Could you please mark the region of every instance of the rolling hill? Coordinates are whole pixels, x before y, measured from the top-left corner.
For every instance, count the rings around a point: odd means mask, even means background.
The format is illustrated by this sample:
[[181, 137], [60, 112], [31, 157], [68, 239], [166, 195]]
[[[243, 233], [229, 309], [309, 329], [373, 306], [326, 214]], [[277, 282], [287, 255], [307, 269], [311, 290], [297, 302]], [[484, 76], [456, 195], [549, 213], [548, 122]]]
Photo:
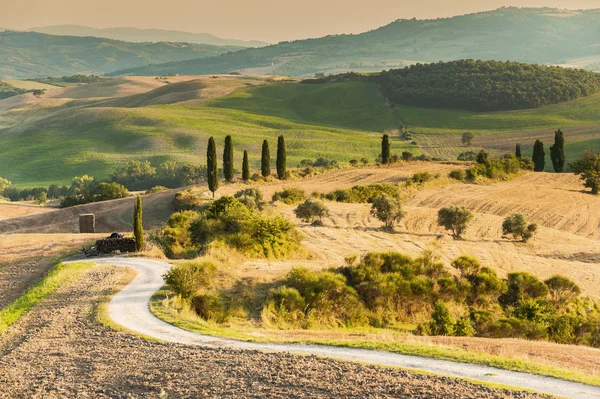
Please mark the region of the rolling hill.
[[78, 25], [59, 25], [53, 26], [39, 27], [28, 29], [28, 31], [54, 35], [74, 36], [85, 37], [97, 37], [132, 42], [180, 42], [212, 45], [217, 46], [261, 47], [269, 44], [269, 43], [258, 41], [250, 41], [231, 39], [225, 39], [206, 33], [193, 33], [181, 31], [156, 29], [141, 29], [129, 27], [109, 28], [96, 28]]
[[233, 71], [255, 72], [297, 76], [304, 76], [319, 72], [336, 73], [348, 71], [376, 71], [409, 65], [418, 61], [425, 62], [447, 61], [461, 59], [506, 60], [534, 63], [571, 64], [583, 67], [600, 61], [600, 10], [571, 11], [546, 8], [528, 8], [524, 9], [511, 7], [492, 11], [434, 20], [399, 20], [375, 30], [356, 35], [342, 35], [280, 43], [275, 45], [202, 59], [172, 62], [114, 71], [110, 75], [160, 75], [170, 73], [194, 74], [225, 73]]
[[131, 43], [107, 39], [90, 37], [56, 36], [32, 32], [21, 32], [8, 31], [0, 33], [0, 79], [13, 79], [82, 74], [102, 74], [117, 69], [134, 67], [171, 60], [186, 60], [212, 56], [241, 49], [241, 47], [162, 42], [158, 43]]

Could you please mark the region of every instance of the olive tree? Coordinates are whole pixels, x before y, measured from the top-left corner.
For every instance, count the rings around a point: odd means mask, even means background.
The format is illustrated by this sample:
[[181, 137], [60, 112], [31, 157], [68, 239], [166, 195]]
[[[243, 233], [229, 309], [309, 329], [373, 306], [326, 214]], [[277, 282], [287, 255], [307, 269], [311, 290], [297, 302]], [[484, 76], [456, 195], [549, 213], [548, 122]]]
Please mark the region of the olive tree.
[[515, 239], [520, 238], [524, 243], [531, 239], [537, 230], [537, 224], [533, 223], [528, 223], [527, 217], [522, 214], [513, 214], [513, 215], [506, 217], [502, 225], [503, 235], [511, 234]]
[[402, 201], [387, 194], [382, 194], [374, 200], [372, 204], [371, 213], [374, 216], [379, 220], [385, 223], [385, 227], [390, 229], [402, 219], [405, 217], [405, 213], [402, 208]]
[[298, 206], [295, 211], [296, 216], [302, 220], [308, 223], [315, 223], [322, 224], [322, 218], [329, 215], [329, 211], [325, 204], [321, 201], [314, 199], [310, 198], [303, 203]]
[[448, 230], [452, 231], [453, 237], [456, 239], [460, 238], [465, 231], [469, 222], [471, 221], [473, 217], [472, 213], [463, 206], [458, 206], [455, 205], [443, 208], [438, 211], [438, 224]]

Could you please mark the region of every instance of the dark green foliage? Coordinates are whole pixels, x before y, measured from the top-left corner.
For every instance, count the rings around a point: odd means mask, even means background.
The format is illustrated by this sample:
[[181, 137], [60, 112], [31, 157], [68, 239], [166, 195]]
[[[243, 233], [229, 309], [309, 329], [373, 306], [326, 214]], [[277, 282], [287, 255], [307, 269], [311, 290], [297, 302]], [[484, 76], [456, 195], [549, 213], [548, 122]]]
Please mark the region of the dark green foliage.
[[390, 163], [390, 147], [389, 136], [388, 134], [384, 134], [382, 138], [382, 150], [381, 154], [382, 164], [386, 165]]
[[590, 188], [592, 194], [598, 194], [600, 190], [600, 153], [593, 152], [588, 150], [584, 153], [584, 157], [570, 164], [570, 167], [575, 174], [580, 175], [581, 180], [585, 182], [585, 187]]
[[0, 81], [0, 100], [3, 99], [22, 94], [27, 93], [27, 90], [17, 88], [5, 82]]
[[199, 183], [204, 182], [207, 174], [205, 166], [200, 166], [184, 164], [179, 164], [172, 161], [161, 163], [158, 167], [154, 167], [149, 161], [140, 162], [142, 161], [133, 160], [116, 169], [111, 176], [111, 180], [127, 187], [128, 189], [137, 191], [142, 190], [147, 190], [158, 185], [164, 186], [170, 188], [176, 188]]
[[405, 217], [406, 213], [403, 211], [402, 202], [399, 198], [392, 197], [384, 193], [379, 196], [372, 202], [371, 215], [376, 217], [380, 221], [384, 222], [386, 228], [390, 229], [393, 228], [395, 224], [399, 223], [401, 219]]
[[404, 105], [439, 108], [460, 109], [474, 111], [495, 111], [534, 108], [569, 101], [600, 92], [600, 75], [585, 71], [550, 66], [532, 65], [513, 62], [460, 60], [445, 63], [417, 64], [404, 69], [385, 71], [370, 78], [381, 85], [383, 93], [394, 103]]
[[234, 176], [234, 169], [233, 148], [232, 137], [229, 135], [225, 137], [224, 151], [223, 154], [223, 172], [225, 180], [229, 183], [233, 180]]
[[302, 189], [294, 187], [290, 187], [292, 188], [287, 188], [282, 191], [276, 192], [273, 194], [272, 199], [274, 201], [280, 201], [284, 203], [289, 205], [301, 202], [306, 199], [306, 194]]
[[272, 219], [267, 219], [247, 207], [238, 200], [232, 197], [225, 196], [213, 201], [201, 210], [198, 217], [191, 222], [189, 229], [190, 237], [192, 245], [197, 245], [202, 249], [207, 250], [211, 244], [219, 242], [244, 254], [269, 258], [279, 258], [290, 254], [299, 249], [299, 238], [292, 223], [280, 217]]
[[543, 172], [545, 168], [545, 155], [543, 143], [539, 140], [536, 140], [533, 149], [533, 154], [532, 159], [534, 163], [534, 171], [539, 172]]
[[282, 180], [287, 178], [286, 172], [287, 174], [286, 161], [286, 155], [285, 140], [283, 135], [278, 137], [277, 154], [276, 164], [278, 179]]
[[562, 173], [564, 171], [565, 159], [565, 153], [564, 149], [565, 141], [563, 132], [560, 129], [555, 132], [554, 144], [550, 148], [550, 155], [554, 170], [558, 173]]
[[143, 251], [145, 245], [145, 241], [143, 225], [143, 204], [142, 199], [140, 195], [138, 195], [136, 201], [134, 208], [134, 235], [136, 246], [137, 251]]
[[484, 150], [480, 150], [477, 155], [475, 159], [478, 164], [487, 165], [489, 164], [489, 153]]
[[529, 299], [537, 299], [546, 297], [549, 293], [548, 288], [545, 284], [536, 277], [526, 272], [519, 273], [510, 273], [508, 276], [508, 290], [500, 299], [501, 303], [505, 305], [515, 305]]
[[208, 142], [207, 153], [207, 180], [209, 189], [213, 194], [213, 198], [218, 187], [219, 185], [218, 178], [218, 171], [216, 149], [216, 145], [213, 137], [210, 137]]
[[563, 276], [556, 275], [545, 281], [546, 287], [547, 285], [552, 300], [558, 303], [564, 303], [569, 301], [578, 296], [581, 292], [580, 287], [575, 283], [569, 279]]
[[527, 242], [530, 238], [531, 239], [537, 230], [537, 225], [533, 223], [529, 224], [525, 215], [521, 214], [514, 214], [507, 217], [503, 222], [502, 229], [504, 235], [511, 234], [515, 239], [518, 238], [522, 239], [523, 242]]
[[264, 178], [266, 178], [271, 175], [270, 162], [270, 155], [269, 146], [267, 140], [264, 140], [262, 145], [261, 162], [261, 173]]
[[454, 335], [455, 329], [455, 321], [450, 312], [447, 305], [441, 301], [437, 301], [434, 306], [434, 310], [431, 316], [432, 320], [429, 328], [432, 335], [439, 335], [443, 336], [450, 335]]
[[522, 156], [520, 143], [519, 145], [517, 142], [515, 152], [515, 156], [520, 159]]
[[456, 239], [460, 238], [466, 229], [469, 222], [472, 220], [473, 216], [471, 212], [462, 206], [451, 206], [449, 207], [443, 208], [438, 211], [438, 224], [448, 230], [451, 230], [454, 238]]
[[414, 183], [419, 184], [423, 184], [429, 181], [433, 180], [434, 176], [430, 173], [426, 171], [426, 172], [415, 173], [410, 180]]
[[302, 220], [308, 223], [314, 223], [322, 224], [322, 218], [329, 215], [329, 211], [323, 202], [315, 199], [309, 198], [303, 203], [298, 206], [295, 211], [296, 216]]
[[461, 140], [462, 144], [463, 144], [466, 146], [470, 146], [472, 145], [472, 141], [474, 138], [475, 137], [473, 133], [469, 132], [466, 132], [462, 135]]
[[262, 210], [265, 204], [263, 200], [263, 195], [261, 191], [257, 188], [248, 188], [239, 191], [234, 194], [234, 198], [238, 199], [240, 202], [250, 209], [255, 209]]
[[[129, 197], [130, 194], [126, 187], [117, 183], [98, 182], [92, 177], [86, 176], [75, 177], [72, 182], [71, 186], [68, 190], [60, 189], [60, 193], [64, 196], [60, 204], [61, 208], [89, 203]], [[29, 195], [34, 197], [42, 190], [46, 192], [46, 188], [29, 189]], [[21, 192], [20, 195], [26, 194]], [[7, 193], [5, 189], [5, 196]]]
[[243, 154], [242, 171], [242, 179], [245, 183], [246, 182], [250, 179], [250, 172], [248, 154], [246, 150], [245, 149]]
[[413, 155], [412, 152], [404, 151], [403, 151], [401, 156], [403, 161], [407, 161], [407, 162], [412, 160], [413, 159]]
[[349, 189], [339, 189], [326, 194], [326, 198], [332, 201], [350, 203], [372, 203], [377, 198], [383, 194], [386, 194], [392, 197], [398, 197], [400, 194], [399, 186], [391, 184], [381, 183], [380, 184], [364, 185], [355, 186]]
[[456, 170], [451, 171], [448, 176], [449, 178], [460, 181], [464, 181], [466, 178], [466, 173], [464, 170], [460, 169], [456, 169]]
[[105, 182], [101, 182], [93, 191], [94, 201], [103, 201], [128, 197], [130, 195], [128, 190], [124, 186], [114, 182], [109, 183]]
[[478, 154], [472, 151], [468, 151], [466, 152], [461, 153], [457, 156], [457, 160], [462, 161], [475, 161], [477, 155]]

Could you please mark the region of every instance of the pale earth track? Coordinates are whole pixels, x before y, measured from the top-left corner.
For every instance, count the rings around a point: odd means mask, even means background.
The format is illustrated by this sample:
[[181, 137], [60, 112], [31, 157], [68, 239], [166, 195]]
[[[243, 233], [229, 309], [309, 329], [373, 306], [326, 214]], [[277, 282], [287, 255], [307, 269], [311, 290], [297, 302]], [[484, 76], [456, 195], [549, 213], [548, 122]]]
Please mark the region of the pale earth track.
[[257, 343], [232, 340], [203, 335], [181, 329], [158, 319], [150, 311], [148, 304], [154, 293], [164, 285], [162, 275], [170, 268], [170, 264], [161, 261], [138, 258], [101, 258], [92, 260], [97, 264], [125, 266], [135, 269], [136, 273], [134, 280], [112, 298], [108, 308], [109, 315], [115, 322], [129, 330], [164, 341], [173, 342], [182, 344], [250, 350], [271, 351], [314, 355], [352, 361], [366, 362], [380, 365], [422, 370], [438, 374], [489, 382], [525, 389], [529, 389], [548, 394], [579, 399], [600, 399], [600, 388], [546, 377], [476, 365], [369, 350], [312, 345]]

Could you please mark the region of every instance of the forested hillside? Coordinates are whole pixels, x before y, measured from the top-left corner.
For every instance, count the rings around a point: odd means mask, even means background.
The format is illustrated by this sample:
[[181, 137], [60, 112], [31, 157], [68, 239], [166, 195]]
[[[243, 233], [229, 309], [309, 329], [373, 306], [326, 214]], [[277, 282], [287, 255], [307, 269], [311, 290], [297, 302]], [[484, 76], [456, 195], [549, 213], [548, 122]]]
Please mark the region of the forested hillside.
[[163, 42], [157, 43], [131, 43], [100, 38], [89, 37], [55, 36], [31, 32], [21, 32], [8, 31], [0, 33], [0, 79], [40, 78], [40, 77], [82, 74], [103, 74], [116, 69], [135, 67], [153, 63], [185, 60], [213, 56], [229, 51], [237, 51], [241, 47], [216, 46], [196, 44]]
[[370, 78], [379, 82], [385, 96], [396, 104], [426, 107], [460, 109], [474, 111], [489, 111], [512, 110], [532, 108], [569, 101], [600, 92], [600, 74], [582, 70], [524, 64], [515, 62], [461, 60], [447, 63], [417, 64], [405, 69], [390, 70]]
[[526, 9], [510, 7], [492, 11], [434, 20], [399, 20], [378, 29], [357, 35], [340, 35], [282, 43], [257, 49], [248, 49], [235, 53], [202, 59], [125, 69], [111, 74], [154, 75], [172, 73], [192, 74], [225, 73], [233, 71], [253, 72], [260, 67], [260, 72], [296, 76], [312, 75], [316, 72], [339, 73], [349, 71], [377, 71], [409, 65], [417, 61], [426, 62], [450, 61], [461, 59], [505, 60], [533, 63], [548, 63], [557, 64], [583, 62], [582, 67], [600, 61], [600, 10], [569, 11], [548, 8]]

